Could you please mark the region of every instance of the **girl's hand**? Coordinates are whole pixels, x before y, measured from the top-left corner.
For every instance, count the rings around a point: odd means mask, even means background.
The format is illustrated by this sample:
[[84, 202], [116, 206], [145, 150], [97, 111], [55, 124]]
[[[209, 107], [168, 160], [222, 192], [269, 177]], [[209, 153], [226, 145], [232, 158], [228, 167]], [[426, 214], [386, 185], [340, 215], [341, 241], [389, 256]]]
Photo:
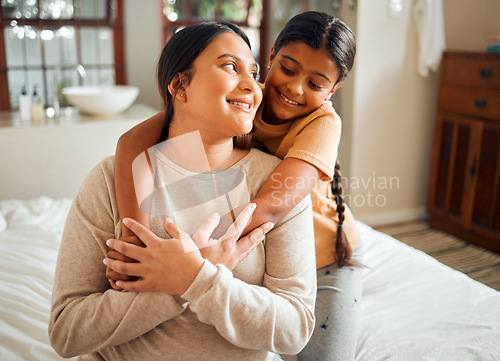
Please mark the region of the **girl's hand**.
[[[250, 254], [262, 241], [265, 234], [274, 227], [270, 221], [254, 229], [244, 237], [240, 238], [243, 231], [249, 222], [256, 206], [254, 203], [250, 203], [244, 207], [235, 220], [221, 237], [217, 239], [209, 238], [220, 223], [220, 218], [218, 214], [215, 214], [205, 220], [204, 222], [193, 235], [192, 239], [200, 249], [202, 257], [208, 260], [213, 264], [221, 264], [232, 270]], [[165, 229], [168, 234], [168, 228]]]
[[[120, 292], [122, 289], [116, 285], [116, 280], [133, 281], [138, 279], [138, 277], [133, 277], [118, 273], [114, 271], [107, 267], [106, 270], [106, 276], [112, 288]], [[106, 257], [114, 260], [118, 260], [129, 263], [138, 262], [131, 258], [125, 256], [115, 250], [111, 249], [107, 254]], [[133, 235], [131, 236], [123, 236], [119, 239], [125, 242], [139, 246], [144, 247], [144, 245], [140, 239], [137, 236]], [[127, 229], [124, 226], [123, 229]]]
[[202, 266], [204, 261], [196, 245], [188, 234], [177, 228], [168, 218], [165, 222], [164, 227], [172, 238], [168, 239], [162, 239], [140, 224], [131, 219], [124, 219], [125, 225], [141, 239], [146, 247], [142, 247], [113, 239], [106, 241], [109, 247], [130, 258], [137, 260], [137, 263], [127, 263], [122, 261], [105, 258], [104, 263], [113, 271], [130, 276], [141, 277], [136, 281], [117, 281], [116, 285], [124, 290], [131, 291], [157, 291], [172, 295], [181, 295], [187, 290], [194, 280]]

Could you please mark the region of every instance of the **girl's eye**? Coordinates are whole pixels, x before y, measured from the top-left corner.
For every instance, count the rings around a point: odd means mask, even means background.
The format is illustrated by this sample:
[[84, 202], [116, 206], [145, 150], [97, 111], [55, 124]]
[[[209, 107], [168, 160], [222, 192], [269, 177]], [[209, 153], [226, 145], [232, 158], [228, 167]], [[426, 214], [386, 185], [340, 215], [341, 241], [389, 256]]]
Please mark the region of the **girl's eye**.
[[287, 74], [292, 75], [294, 74], [293, 71], [292, 71], [284, 66], [284, 65], [281, 64], [281, 67], [284, 73], [285, 72]]
[[255, 79], [253, 80], [257, 80], [259, 75], [257, 71], [253, 72], [252, 73], [252, 77]]
[[314, 90], [318, 90], [322, 89], [322, 87], [317, 85], [314, 83], [310, 81], [309, 84]]

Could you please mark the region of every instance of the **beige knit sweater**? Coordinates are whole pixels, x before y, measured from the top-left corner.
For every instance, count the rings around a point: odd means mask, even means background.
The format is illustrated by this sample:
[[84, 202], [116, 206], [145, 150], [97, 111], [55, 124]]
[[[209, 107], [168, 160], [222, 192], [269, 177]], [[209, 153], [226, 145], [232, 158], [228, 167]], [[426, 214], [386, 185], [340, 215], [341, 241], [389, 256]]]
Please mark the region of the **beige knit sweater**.
[[[121, 232], [114, 187], [114, 157], [109, 157], [96, 166], [86, 178], [69, 212], [62, 240], [55, 277], [49, 331], [51, 343], [55, 350], [64, 357], [83, 355], [82, 359], [97, 360], [232, 360], [271, 360], [274, 353], [296, 354], [305, 346], [313, 330], [316, 289], [316, 278], [312, 215], [309, 197], [302, 202], [269, 232], [265, 241], [231, 272], [226, 267], [205, 262], [194, 282], [182, 296], [171, 296], [154, 292], [118, 292], [109, 287], [102, 261], [108, 251], [105, 243], [107, 239], [120, 237]], [[232, 167], [243, 175], [243, 183], [215, 199], [207, 201], [201, 206], [189, 208], [189, 212], [181, 205], [173, 215], [168, 212], [151, 217], [151, 230], [159, 235], [165, 236], [161, 221], [165, 215], [174, 216], [177, 221], [189, 228], [186, 218], [190, 213], [189, 221], [203, 219], [230, 198], [232, 208], [250, 201], [280, 160], [257, 150], [252, 150]], [[159, 156], [157, 161], [158, 173], [164, 179], [175, 179], [181, 173], [196, 180], [195, 187], [208, 187], [214, 182], [204, 176], [198, 177]], [[158, 209], [169, 190], [168, 185], [156, 194]], [[183, 190], [177, 187], [175, 197], [182, 200], [182, 192], [192, 193], [193, 182]], [[195, 224], [185, 231], [191, 232], [200, 224]], [[225, 175], [226, 170], [221, 173], [219, 179], [224, 179]]]

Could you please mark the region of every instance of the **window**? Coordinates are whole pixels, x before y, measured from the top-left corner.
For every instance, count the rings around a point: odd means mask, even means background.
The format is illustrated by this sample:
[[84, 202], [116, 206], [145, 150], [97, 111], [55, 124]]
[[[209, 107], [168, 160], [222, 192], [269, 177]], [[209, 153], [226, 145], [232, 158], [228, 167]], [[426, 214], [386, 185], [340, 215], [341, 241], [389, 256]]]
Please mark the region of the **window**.
[[162, 0], [163, 15], [163, 33], [165, 42], [178, 30], [186, 26], [210, 20], [233, 22], [244, 30], [248, 36], [251, 43], [254, 56], [259, 62], [262, 77], [267, 63], [266, 54], [260, 52], [260, 49], [268, 49], [265, 29], [268, 0]]
[[[36, 88], [45, 106], [51, 104], [54, 91], [54, 80], [59, 94], [62, 87], [70, 85], [117, 84], [126, 84], [123, 38], [123, 0], [1, 0], [0, 19], [0, 109], [14, 109], [18, 107], [18, 96], [24, 87], [30, 93]], [[79, 74], [70, 64], [80, 64], [84, 66], [87, 75], [82, 79]]]

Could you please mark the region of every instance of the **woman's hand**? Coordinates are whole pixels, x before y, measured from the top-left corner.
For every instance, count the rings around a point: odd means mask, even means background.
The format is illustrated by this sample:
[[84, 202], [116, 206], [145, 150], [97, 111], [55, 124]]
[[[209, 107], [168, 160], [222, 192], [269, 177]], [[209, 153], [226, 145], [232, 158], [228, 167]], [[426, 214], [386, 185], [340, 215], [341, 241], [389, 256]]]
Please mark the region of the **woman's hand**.
[[106, 241], [109, 247], [128, 257], [139, 261], [135, 263], [127, 263], [122, 261], [105, 258], [104, 263], [113, 271], [130, 276], [140, 277], [141, 279], [134, 281], [126, 281], [120, 280], [115, 283], [120, 289], [131, 291], [157, 291], [172, 295], [179, 295], [184, 293], [193, 282], [202, 266], [204, 261], [196, 245], [188, 234], [178, 229], [168, 218], [165, 222], [164, 227], [172, 238], [168, 239], [162, 239], [140, 224], [131, 219], [124, 219], [124, 224], [141, 239], [146, 247], [142, 247], [113, 239]]

